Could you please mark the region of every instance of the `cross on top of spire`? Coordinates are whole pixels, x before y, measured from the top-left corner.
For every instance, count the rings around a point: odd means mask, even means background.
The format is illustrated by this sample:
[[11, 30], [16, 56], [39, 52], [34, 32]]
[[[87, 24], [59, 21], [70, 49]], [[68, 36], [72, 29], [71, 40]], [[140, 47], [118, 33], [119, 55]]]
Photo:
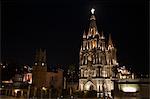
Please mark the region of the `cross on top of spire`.
[[93, 14], [94, 14], [95, 9], [93, 7], [91, 10], [92, 15]]

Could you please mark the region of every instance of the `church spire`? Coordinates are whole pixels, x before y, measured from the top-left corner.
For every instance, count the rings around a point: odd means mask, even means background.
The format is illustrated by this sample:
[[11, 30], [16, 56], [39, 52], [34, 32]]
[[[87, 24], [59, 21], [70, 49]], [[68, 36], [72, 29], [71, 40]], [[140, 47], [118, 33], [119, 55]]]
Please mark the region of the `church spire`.
[[40, 49], [37, 49], [36, 52], [35, 57], [35, 61], [36, 65], [43, 65], [43, 67], [46, 62], [46, 50], [43, 51], [40, 47]]
[[95, 9], [93, 7], [91, 10], [91, 15], [92, 13], [90, 20], [96, 20], [95, 15], [94, 16]]
[[84, 29], [83, 38], [86, 38], [86, 33]]
[[90, 22], [88, 34], [88, 37], [94, 35], [96, 35], [98, 32], [96, 22], [96, 18], [94, 14], [95, 10], [93, 7], [91, 10], [91, 14], [92, 14], [90, 18]]
[[112, 42], [112, 38], [110, 33], [109, 35], [108, 46], [114, 47]]
[[105, 39], [103, 30], [102, 29], [101, 35], [101, 39]]

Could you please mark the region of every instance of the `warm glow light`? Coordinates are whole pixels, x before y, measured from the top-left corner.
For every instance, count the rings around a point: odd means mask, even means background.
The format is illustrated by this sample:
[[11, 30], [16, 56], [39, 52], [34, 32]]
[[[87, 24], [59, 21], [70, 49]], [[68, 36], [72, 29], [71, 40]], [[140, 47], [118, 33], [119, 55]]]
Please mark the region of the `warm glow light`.
[[124, 92], [136, 92], [138, 90], [136, 88], [132, 87], [123, 87], [122, 90]]
[[137, 92], [139, 90], [139, 86], [136, 84], [121, 84], [120, 86], [122, 91], [125, 92]]
[[90, 90], [90, 87], [93, 86], [94, 88], [94, 84], [90, 81], [88, 81], [84, 86], [85, 90]]
[[44, 66], [44, 63], [42, 63], [42, 66]]
[[93, 44], [93, 48], [96, 47], [96, 41], [94, 41]]
[[42, 90], [46, 90], [46, 88], [44, 87], [42, 87]]
[[15, 89], [14, 92], [16, 93], [21, 90], [19, 89]]
[[91, 10], [92, 15], [93, 14], [94, 14], [95, 9], [93, 7]]
[[24, 66], [24, 68], [27, 68], [27, 66]]
[[7, 67], [5, 66], [4, 64], [3, 68]]
[[83, 88], [83, 84], [80, 84], [81, 90], [82, 92]]
[[32, 84], [32, 73], [26, 73], [25, 75], [24, 73], [23, 82], [27, 82], [26, 81], [30, 84]]
[[2, 83], [13, 83], [11, 79], [10, 81], [2, 81]]
[[86, 90], [89, 90], [90, 85], [87, 85], [85, 86]]
[[34, 64], [37, 65], [37, 63]]

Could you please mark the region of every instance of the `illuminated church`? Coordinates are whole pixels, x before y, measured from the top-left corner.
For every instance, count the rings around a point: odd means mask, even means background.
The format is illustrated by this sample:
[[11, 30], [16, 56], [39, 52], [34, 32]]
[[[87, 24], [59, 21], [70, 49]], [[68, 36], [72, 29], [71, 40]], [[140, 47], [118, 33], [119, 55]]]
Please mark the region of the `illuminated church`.
[[114, 47], [110, 34], [109, 37], [108, 42], [106, 42], [104, 34], [102, 30], [101, 29], [99, 33], [96, 23], [96, 18], [94, 14], [95, 9], [92, 9], [91, 12], [92, 14], [90, 18], [90, 22], [87, 34], [85, 31], [83, 34], [83, 41], [81, 45], [80, 54], [80, 64], [79, 68], [80, 72], [79, 83], [79, 89], [80, 91], [95, 90], [97, 91], [97, 96], [110, 96], [111, 98], [111, 90], [115, 89], [114, 88], [113, 79], [115, 77], [115, 73], [111, 70], [114, 68], [118, 65], [116, 57], [116, 48]]

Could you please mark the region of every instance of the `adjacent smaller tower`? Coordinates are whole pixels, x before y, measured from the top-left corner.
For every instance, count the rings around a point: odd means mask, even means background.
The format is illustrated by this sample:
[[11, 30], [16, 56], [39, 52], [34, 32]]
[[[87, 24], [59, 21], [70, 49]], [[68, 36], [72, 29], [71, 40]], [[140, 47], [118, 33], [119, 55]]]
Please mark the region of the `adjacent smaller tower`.
[[46, 55], [46, 50], [42, 51], [44, 50], [41, 49], [37, 50], [36, 49], [35, 59], [33, 67], [33, 73], [32, 71], [33, 75], [32, 73], [33, 77], [33, 84], [34, 88], [39, 89], [39, 90], [44, 86], [46, 82], [47, 70]]

